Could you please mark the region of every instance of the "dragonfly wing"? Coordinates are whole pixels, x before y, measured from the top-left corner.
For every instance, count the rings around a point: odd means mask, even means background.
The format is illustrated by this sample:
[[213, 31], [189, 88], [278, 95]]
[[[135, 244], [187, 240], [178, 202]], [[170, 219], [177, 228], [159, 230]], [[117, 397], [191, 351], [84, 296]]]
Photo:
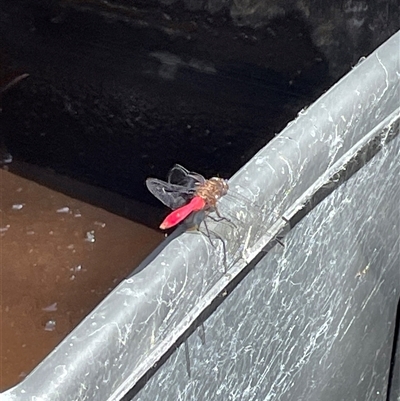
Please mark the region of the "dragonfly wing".
[[157, 198], [165, 205], [174, 210], [188, 203], [191, 198], [193, 198], [194, 193], [194, 189], [179, 185], [170, 183], [158, 179], [152, 178], [146, 179], [146, 185], [150, 192]]
[[175, 164], [169, 172], [168, 177], [168, 183], [175, 184], [179, 185], [193, 189], [199, 184], [203, 184], [205, 182], [205, 178], [201, 175], [193, 172], [191, 172], [179, 164]]
[[168, 174], [167, 181], [170, 183], [179, 183], [185, 177], [191, 173], [188, 170], [182, 166], [178, 164], [175, 164], [170, 170]]

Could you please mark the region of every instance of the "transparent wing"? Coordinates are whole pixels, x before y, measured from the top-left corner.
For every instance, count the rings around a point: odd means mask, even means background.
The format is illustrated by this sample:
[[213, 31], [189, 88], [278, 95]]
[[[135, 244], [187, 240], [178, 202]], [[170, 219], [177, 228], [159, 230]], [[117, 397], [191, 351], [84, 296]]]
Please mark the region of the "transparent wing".
[[195, 172], [191, 172], [179, 164], [175, 164], [169, 172], [168, 177], [168, 183], [174, 184], [193, 189], [198, 184], [202, 184], [206, 181], [203, 176]]
[[181, 185], [175, 184], [168, 182], [153, 178], [148, 178], [146, 181], [146, 185], [150, 192], [164, 204], [173, 210], [174, 210], [188, 203], [193, 196], [196, 188], [192, 188]]

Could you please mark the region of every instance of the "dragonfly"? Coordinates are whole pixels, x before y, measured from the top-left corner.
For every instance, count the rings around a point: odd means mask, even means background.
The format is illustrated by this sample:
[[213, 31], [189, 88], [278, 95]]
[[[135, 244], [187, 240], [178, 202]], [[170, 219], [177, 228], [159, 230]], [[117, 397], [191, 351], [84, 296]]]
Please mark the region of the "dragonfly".
[[206, 215], [214, 211], [220, 219], [223, 219], [218, 210], [217, 204], [220, 198], [226, 195], [229, 189], [228, 180], [217, 177], [213, 177], [208, 179], [197, 173], [188, 170], [179, 164], [175, 164], [169, 172], [166, 182], [156, 178], [147, 178], [146, 185], [150, 192], [164, 204], [173, 211], [167, 216], [159, 227], [164, 230], [175, 226], [183, 221], [190, 215], [198, 212], [202, 212]]

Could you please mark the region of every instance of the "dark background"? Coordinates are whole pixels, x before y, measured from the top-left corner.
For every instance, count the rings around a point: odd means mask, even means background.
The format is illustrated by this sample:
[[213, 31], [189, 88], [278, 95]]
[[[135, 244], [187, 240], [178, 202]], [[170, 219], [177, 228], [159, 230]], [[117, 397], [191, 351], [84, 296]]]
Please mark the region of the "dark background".
[[[3, 162], [10, 170], [45, 183], [47, 179], [34, 166], [40, 166], [57, 175], [63, 175], [137, 201], [159, 205], [143, 185], [147, 176], [165, 177], [169, 168], [177, 162], [206, 176], [229, 177], [282, 129], [303, 108], [308, 106], [354, 65], [362, 56], [366, 56], [400, 27], [397, 1], [376, 2], [372, 5], [361, 1], [321, 4], [314, 1], [293, 2], [257, 1], [110, 1], [55, 1], [3, 0], [0, 4], [0, 43], [1, 101], [0, 130]], [[71, 193], [71, 181], [58, 181], [58, 189]], [[7, 84], [24, 72], [29, 76], [6, 90]], [[93, 203], [110, 209], [107, 199], [92, 199]], [[137, 216], [138, 221], [146, 221], [146, 216]], [[125, 210], [112, 210], [123, 215]]]

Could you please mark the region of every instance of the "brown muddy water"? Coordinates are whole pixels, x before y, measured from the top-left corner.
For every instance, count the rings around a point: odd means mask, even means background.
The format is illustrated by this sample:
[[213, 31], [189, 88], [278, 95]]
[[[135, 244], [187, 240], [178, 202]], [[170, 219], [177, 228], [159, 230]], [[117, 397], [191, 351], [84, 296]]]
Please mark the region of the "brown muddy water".
[[18, 383], [107, 295], [163, 238], [162, 234], [144, 226], [49, 189], [4, 170], [0, 170], [0, 277], [1, 283], [0, 392]]

